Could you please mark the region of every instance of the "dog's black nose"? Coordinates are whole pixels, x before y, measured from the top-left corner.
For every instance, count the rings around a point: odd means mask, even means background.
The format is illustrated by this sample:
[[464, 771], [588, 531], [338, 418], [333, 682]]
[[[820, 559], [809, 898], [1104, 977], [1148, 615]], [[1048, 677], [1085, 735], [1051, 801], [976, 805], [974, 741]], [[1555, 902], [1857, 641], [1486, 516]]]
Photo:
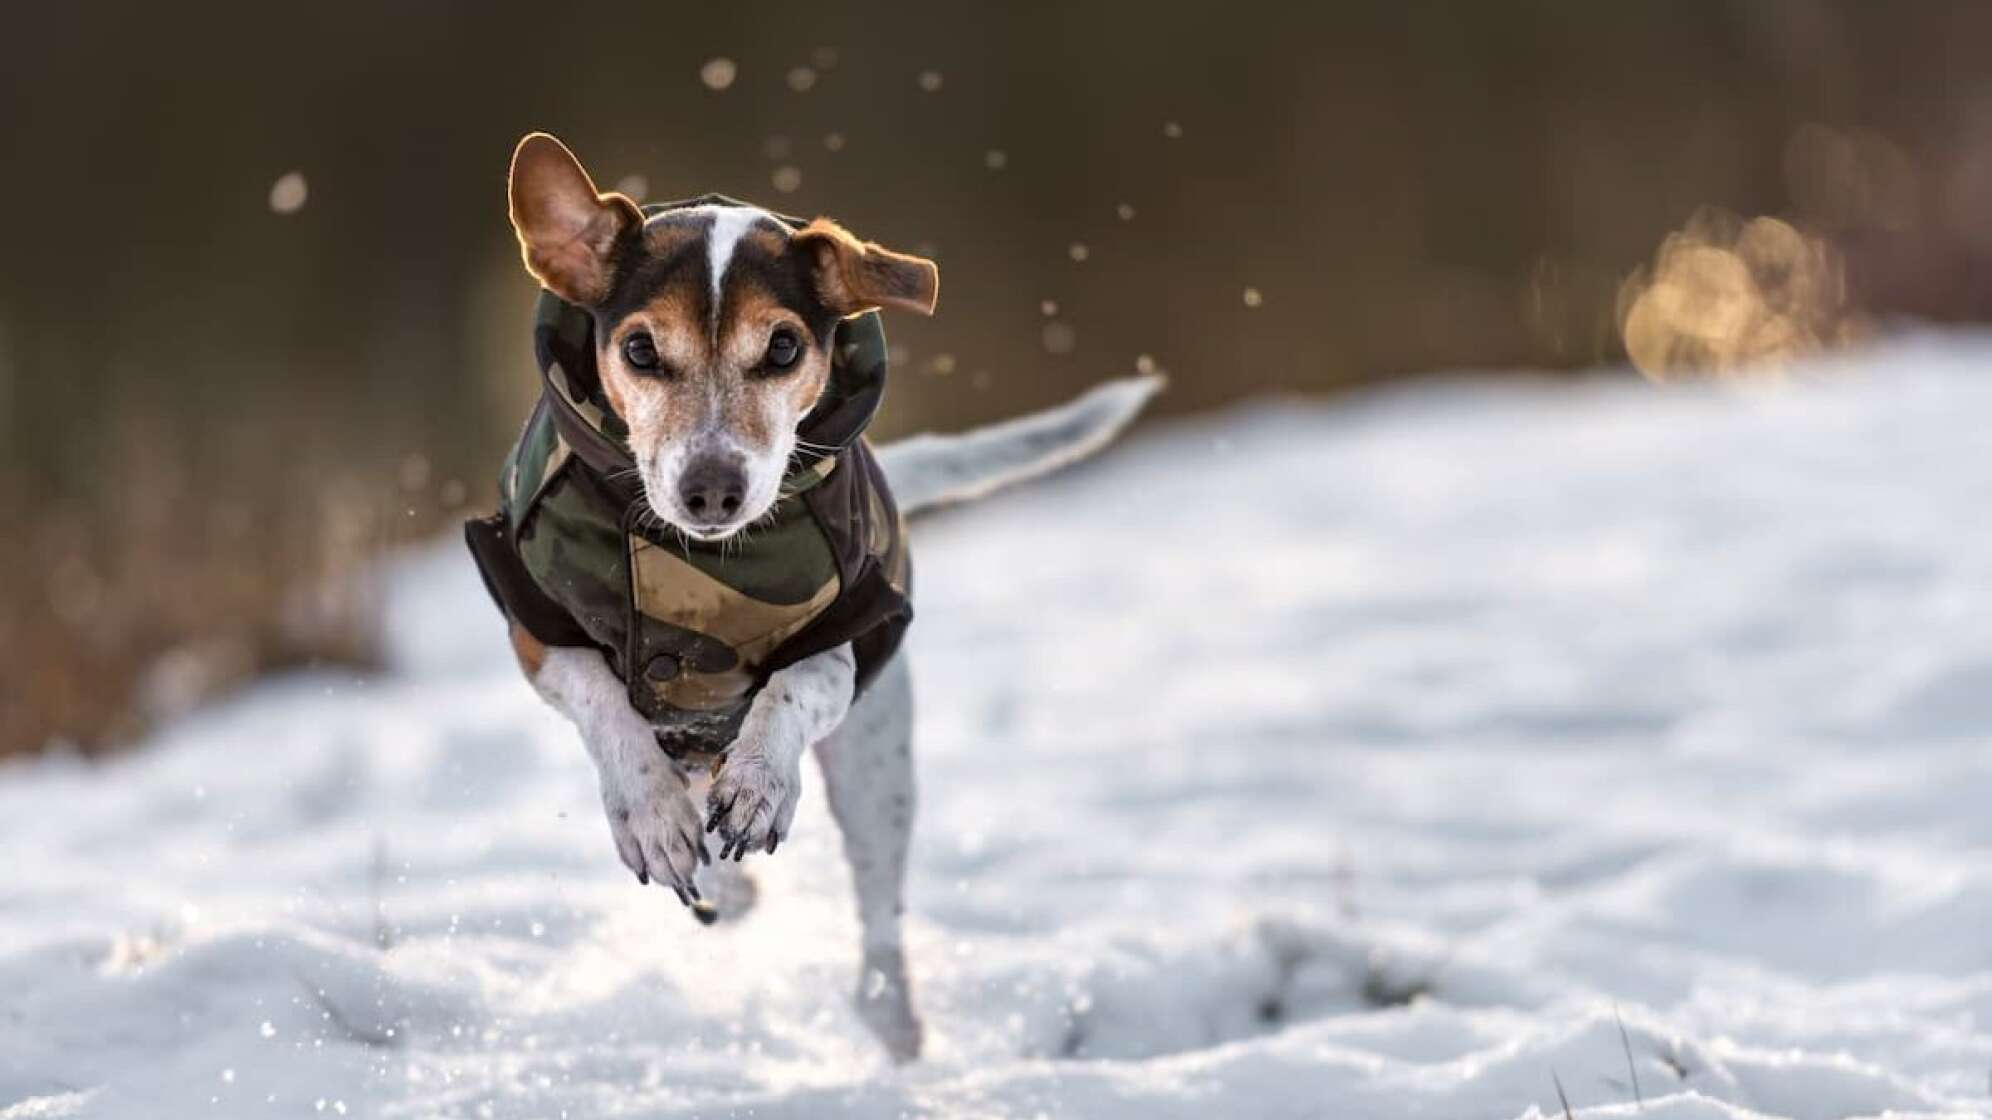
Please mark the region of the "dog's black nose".
[[730, 520], [738, 513], [744, 501], [746, 485], [745, 474], [734, 461], [716, 456], [705, 456], [693, 461], [680, 478], [680, 498], [685, 510], [695, 522], [701, 525], [718, 525]]

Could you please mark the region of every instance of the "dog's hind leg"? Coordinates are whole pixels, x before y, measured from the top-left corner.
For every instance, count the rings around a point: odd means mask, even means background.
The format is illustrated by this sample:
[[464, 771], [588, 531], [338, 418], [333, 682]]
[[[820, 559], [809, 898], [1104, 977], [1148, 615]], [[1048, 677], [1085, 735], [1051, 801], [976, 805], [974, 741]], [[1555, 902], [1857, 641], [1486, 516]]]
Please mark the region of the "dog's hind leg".
[[914, 1007], [901, 934], [902, 895], [915, 808], [915, 785], [911, 754], [911, 687], [903, 654], [887, 665], [837, 730], [816, 745], [830, 809], [839, 826], [854, 882], [863, 943], [855, 1005], [861, 1018], [899, 1062], [919, 1057], [923, 1031]]

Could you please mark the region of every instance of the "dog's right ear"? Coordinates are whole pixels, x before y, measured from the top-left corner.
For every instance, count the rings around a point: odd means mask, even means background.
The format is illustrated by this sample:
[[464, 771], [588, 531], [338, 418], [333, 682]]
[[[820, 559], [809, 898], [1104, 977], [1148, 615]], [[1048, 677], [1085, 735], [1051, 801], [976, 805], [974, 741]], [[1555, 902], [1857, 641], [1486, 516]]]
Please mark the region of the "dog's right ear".
[[642, 227], [643, 217], [635, 202], [617, 192], [600, 193], [573, 153], [552, 135], [537, 131], [522, 138], [514, 152], [509, 177], [510, 217], [519, 239], [526, 268], [543, 286], [570, 302], [588, 306], [606, 300], [613, 282], [615, 248], [618, 240]]

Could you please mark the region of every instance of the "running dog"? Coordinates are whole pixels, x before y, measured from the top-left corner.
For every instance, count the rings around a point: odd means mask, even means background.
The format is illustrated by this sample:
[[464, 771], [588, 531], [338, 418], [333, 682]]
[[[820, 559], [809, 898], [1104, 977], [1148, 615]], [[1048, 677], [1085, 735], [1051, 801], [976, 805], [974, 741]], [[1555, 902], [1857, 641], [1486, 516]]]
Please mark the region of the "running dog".
[[861, 1018], [898, 1060], [917, 1058], [922, 1039], [901, 939], [902, 888], [914, 811], [911, 689], [899, 642], [913, 614], [903, 515], [978, 496], [1077, 460], [1107, 444], [1161, 384], [1155, 377], [1110, 382], [1059, 408], [961, 435], [917, 437], [875, 450], [862, 438], [885, 385], [886, 351], [878, 311], [933, 313], [939, 277], [934, 263], [861, 240], [827, 219], [802, 222], [718, 196], [647, 208], [598, 189], [573, 154], [553, 136], [535, 132], [517, 145], [509, 177], [510, 215], [528, 273], [544, 288], [534, 328], [543, 393], [501, 474], [499, 513], [466, 524], [471, 552], [507, 619], [519, 665], [537, 692], [576, 726], [596, 769], [614, 848], [641, 883], [661, 883], [706, 922], [728, 909], [709, 900], [747, 897], [734, 866], [749, 853], [774, 854], [797, 813], [801, 757], [813, 748], [853, 875], [863, 936], [857, 1002]]

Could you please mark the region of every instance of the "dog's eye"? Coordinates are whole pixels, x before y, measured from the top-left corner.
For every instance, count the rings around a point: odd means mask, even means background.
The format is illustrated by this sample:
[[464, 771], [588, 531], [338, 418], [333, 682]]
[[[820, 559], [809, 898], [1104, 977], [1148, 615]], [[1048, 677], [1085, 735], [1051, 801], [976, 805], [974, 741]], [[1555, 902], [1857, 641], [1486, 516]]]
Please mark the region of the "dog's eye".
[[802, 353], [801, 339], [791, 328], [783, 327], [776, 330], [770, 340], [766, 356], [767, 366], [778, 371], [785, 371], [795, 366]]
[[660, 367], [661, 361], [653, 340], [650, 335], [643, 333], [635, 333], [626, 338], [622, 348], [624, 359], [633, 368], [644, 371], [657, 371]]

